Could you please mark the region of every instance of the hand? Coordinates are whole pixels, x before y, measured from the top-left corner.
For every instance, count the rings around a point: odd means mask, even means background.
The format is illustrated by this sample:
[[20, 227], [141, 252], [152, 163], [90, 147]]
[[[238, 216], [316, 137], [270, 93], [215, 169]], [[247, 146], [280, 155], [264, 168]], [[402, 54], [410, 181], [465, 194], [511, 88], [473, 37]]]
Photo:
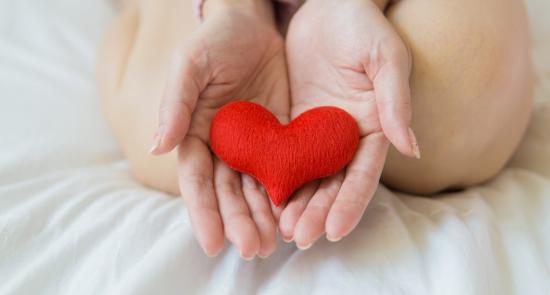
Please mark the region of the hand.
[[250, 259], [256, 255], [268, 257], [276, 248], [276, 225], [269, 201], [252, 178], [238, 173], [230, 169], [210, 152], [208, 145], [211, 120], [219, 108], [233, 100], [248, 100], [264, 105], [283, 121], [288, 121], [289, 105], [289, 92], [283, 41], [275, 26], [271, 5], [267, 0], [257, 1], [240, 1], [232, 4], [230, 0], [210, 0], [206, 2], [204, 22], [176, 54], [170, 80], [160, 107], [160, 122], [152, 150], [153, 154], [163, 154], [178, 146], [179, 162], [178, 172], [181, 193], [185, 201], [196, 238], [205, 252], [212, 257], [223, 249], [224, 234], [239, 250], [243, 258]]
[[336, 241], [348, 234], [357, 224], [377, 188], [389, 145], [388, 140], [402, 153], [409, 156], [420, 157], [419, 150], [413, 133], [409, 126], [411, 116], [409, 78], [411, 67], [411, 59], [407, 48], [383, 14], [380, 8], [371, 0], [350, 0], [344, 1], [322, 0], [310, 0], [300, 9], [291, 22], [287, 36], [287, 53], [292, 101], [291, 114], [293, 118], [306, 110], [322, 105], [334, 105], [344, 109], [354, 116], [360, 127], [360, 144], [354, 159], [344, 171], [316, 183], [310, 184], [296, 193], [281, 213], [279, 227], [284, 239], [288, 241], [293, 239], [299, 248], [306, 249], [325, 232], [328, 240]]

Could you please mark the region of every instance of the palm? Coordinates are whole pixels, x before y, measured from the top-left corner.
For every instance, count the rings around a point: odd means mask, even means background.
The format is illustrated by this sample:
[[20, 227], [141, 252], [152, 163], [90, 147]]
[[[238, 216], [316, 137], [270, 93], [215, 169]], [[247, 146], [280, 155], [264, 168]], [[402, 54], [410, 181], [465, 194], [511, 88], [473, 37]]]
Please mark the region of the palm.
[[[379, 89], [376, 84], [377, 73], [388, 70], [384, 66], [385, 57], [379, 52], [385, 48], [393, 50], [396, 44], [402, 43], [385, 18], [369, 1], [362, 1], [366, 7], [358, 7], [345, 2], [332, 3], [337, 6], [319, 10], [319, 3], [307, 2], [294, 17], [287, 36], [287, 51], [292, 98], [291, 116], [295, 117], [306, 110], [323, 105], [333, 105], [345, 109], [358, 121], [361, 138], [359, 148], [355, 157], [346, 170], [309, 186], [298, 192], [282, 213], [280, 224], [282, 234], [288, 239], [293, 238], [299, 247], [307, 247], [326, 231], [328, 239], [337, 240], [349, 233], [358, 222], [377, 186], [388, 148], [388, 143], [382, 127], [380, 113], [380, 101], [376, 98], [386, 89]], [[319, 15], [320, 11], [324, 11], [331, 15]], [[345, 10], [333, 14], [337, 10]], [[323, 21], [331, 18], [330, 22]]]
[[[293, 118], [307, 110], [316, 107], [324, 105], [332, 105], [344, 109], [352, 115], [357, 121], [360, 128], [360, 135], [362, 138], [370, 134], [382, 131], [378, 114], [378, 110], [375, 98], [375, 92], [369, 78], [363, 73], [359, 73], [328, 62], [333, 57], [318, 55], [302, 65], [293, 64], [291, 73], [292, 77], [292, 104], [291, 117]], [[360, 78], [365, 81], [352, 81], [356, 78]], [[309, 71], [319, 73], [314, 75], [308, 74]], [[289, 58], [293, 58], [291, 53], [289, 53]], [[294, 44], [294, 46], [300, 46], [300, 44]], [[324, 69], [318, 69], [319, 65]]]
[[[200, 93], [192, 119], [188, 134], [197, 136], [206, 143], [208, 139], [208, 132], [211, 121], [218, 109], [229, 102], [236, 100], [244, 100], [256, 102], [268, 108], [282, 120], [286, 120], [289, 106], [289, 93], [283, 40], [273, 27], [266, 26], [261, 28], [262, 24], [254, 20], [245, 21], [240, 17], [227, 15], [223, 18], [205, 26], [201, 29], [208, 32], [197, 31], [197, 36], [216, 36], [216, 38], [209, 37], [199, 40], [194, 44], [201, 44], [198, 50], [200, 56], [194, 57], [197, 61], [206, 63], [205, 67], [210, 74], [208, 80], [200, 81], [205, 85]], [[254, 30], [246, 30], [248, 22], [256, 23], [258, 27]], [[242, 31], [250, 32], [244, 35]], [[211, 35], [208, 31], [212, 31]]]

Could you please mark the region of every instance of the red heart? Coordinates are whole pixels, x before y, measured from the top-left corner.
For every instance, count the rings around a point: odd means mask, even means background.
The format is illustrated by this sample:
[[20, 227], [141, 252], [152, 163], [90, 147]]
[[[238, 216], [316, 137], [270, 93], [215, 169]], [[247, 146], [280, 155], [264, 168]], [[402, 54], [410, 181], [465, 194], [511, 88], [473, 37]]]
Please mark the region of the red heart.
[[296, 118], [289, 125], [282, 125], [272, 113], [260, 105], [248, 102], [233, 102], [225, 106], [218, 111], [213, 120], [210, 132], [210, 144], [214, 153], [230, 167], [236, 170], [253, 176], [264, 186], [272, 202], [278, 206], [288, 199], [294, 191], [309, 181], [334, 174], [346, 166], [352, 159], [356, 151], [359, 141], [359, 130], [356, 122], [351, 115], [339, 108], [326, 106], [315, 108], [305, 112]]

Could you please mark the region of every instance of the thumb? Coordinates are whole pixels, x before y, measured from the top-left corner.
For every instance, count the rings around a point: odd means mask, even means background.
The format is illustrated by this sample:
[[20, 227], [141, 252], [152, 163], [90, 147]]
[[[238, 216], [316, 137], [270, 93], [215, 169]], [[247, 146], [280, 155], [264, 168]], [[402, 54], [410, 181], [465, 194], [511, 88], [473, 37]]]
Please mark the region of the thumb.
[[204, 71], [198, 62], [186, 54], [176, 54], [171, 64], [167, 82], [165, 92], [161, 101], [159, 111], [159, 124], [153, 140], [153, 145], [149, 153], [155, 155], [159, 155], [167, 153], [174, 149], [183, 140], [187, 133], [190, 125], [192, 115], [196, 105], [199, 96], [206, 84], [201, 82], [205, 80]]
[[385, 135], [388, 139], [400, 153], [411, 157], [420, 158], [420, 152], [415, 134], [410, 127], [412, 113], [410, 88], [409, 83], [409, 72], [407, 62], [400, 62], [394, 59], [392, 62], [386, 62], [379, 70], [373, 80], [374, 87], [376, 95], [376, 100], [382, 128]]

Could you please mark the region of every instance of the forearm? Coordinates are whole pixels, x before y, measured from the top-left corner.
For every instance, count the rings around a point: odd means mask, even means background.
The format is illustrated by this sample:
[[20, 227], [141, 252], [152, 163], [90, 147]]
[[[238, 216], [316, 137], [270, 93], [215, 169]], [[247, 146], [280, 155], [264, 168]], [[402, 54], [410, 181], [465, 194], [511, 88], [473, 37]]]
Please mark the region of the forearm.
[[385, 11], [387, 7], [391, 4], [397, 0], [347, 0], [339, 2], [338, 2], [334, 0], [307, 0], [308, 4], [310, 2], [318, 2], [322, 4], [337, 5], [341, 5], [346, 3], [349, 2], [361, 4], [361, 5], [366, 3], [364, 2], [370, 2], [375, 4], [381, 11]]
[[[239, 9], [256, 13], [260, 15], [271, 22], [275, 23], [275, 14], [271, 0], [197, 0], [193, 1], [189, 0], [183, 0], [189, 2], [189, 5], [194, 5], [200, 12], [201, 17], [207, 14], [211, 15], [217, 12], [222, 12], [228, 9]], [[135, 2], [138, 0], [111, 0], [114, 6], [117, 10], [121, 10], [130, 4]]]
[[209, 0], [203, 1], [202, 12], [202, 17], [206, 18], [217, 13], [224, 13], [229, 10], [235, 10], [244, 13], [250, 13], [254, 14], [260, 18], [265, 20], [275, 25], [275, 15], [274, 11], [273, 6], [270, 0]]

